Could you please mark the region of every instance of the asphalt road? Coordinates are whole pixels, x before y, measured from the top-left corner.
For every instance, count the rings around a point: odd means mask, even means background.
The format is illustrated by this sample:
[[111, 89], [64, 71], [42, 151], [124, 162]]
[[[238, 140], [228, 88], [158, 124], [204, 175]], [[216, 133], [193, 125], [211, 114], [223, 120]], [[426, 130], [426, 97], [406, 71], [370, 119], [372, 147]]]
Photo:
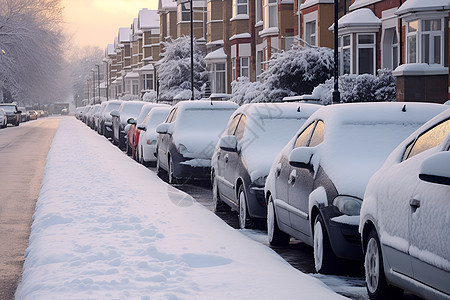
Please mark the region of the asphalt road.
[[24, 254], [27, 247], [35, 206], [40, 190], [44, 167], [48, 151], [59, 123], [59, 118], [50, 117], [43, 119], [23, 123], [16, 127], [9, 125], [4, 129], [0, 129], [0, 299], [14, 299], [14, 294], [20, 279], [24, 258]]

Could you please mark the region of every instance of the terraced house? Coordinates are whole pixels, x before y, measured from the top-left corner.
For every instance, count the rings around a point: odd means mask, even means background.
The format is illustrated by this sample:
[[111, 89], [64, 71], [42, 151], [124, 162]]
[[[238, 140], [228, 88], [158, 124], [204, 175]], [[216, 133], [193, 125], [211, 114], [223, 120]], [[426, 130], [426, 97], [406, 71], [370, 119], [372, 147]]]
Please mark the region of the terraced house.
[[[449, 58], [450, 36], [449, 30], [450, 0], [339, 0], [339, 33], [339, 74], [375, 74], [379, 68], [391, 68], [397, 80], [397, 101], [425, 101], [442, 103], [450, 99]], [[253, 81], [259, 80], [259, 75], [267, 68], [267, 64], [274, 53], [286, 50], [294, 43], [300, 43], [309, 47], [334, 47], [334, 0], [193, 0], [193, 26], [195, 39], [203, 47], [210, 77], [211, 92], [215, 94], [231, 94], [231, 81], [244, 76]], [[161, 42], [190, 34], [190, 1], [159, 0], [158, 11], [144, 9], [140, 11], [137, 19], [126, 29], [121, 28], [113, 52], [108, 45], [107, 57], [111, 64], [111, 89], [119, 96], [127, 93], [139, 96], [148, 91], [157, 90], [158, 82], [157, 62], [160, 58]]]

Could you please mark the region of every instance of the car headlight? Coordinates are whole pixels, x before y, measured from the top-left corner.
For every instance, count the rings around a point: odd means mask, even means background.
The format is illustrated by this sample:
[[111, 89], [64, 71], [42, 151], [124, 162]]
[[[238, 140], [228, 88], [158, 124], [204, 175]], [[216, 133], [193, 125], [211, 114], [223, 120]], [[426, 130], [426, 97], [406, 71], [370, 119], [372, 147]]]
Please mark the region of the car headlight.
[[155, 140], [147, 139], [147, 142], [145, 142], [149, 145], [156, 145], [157, 141]]
[[253, 184], [257, 186], [264, 186], [267, 178], [267, 176], [264, 176], [260, 177], [253, 181]]
[[353, 215], [359, 215], [362, 203], [362, 200], [354, 197], [346, 196], [337, 196], [333, 201], [333, 205], [336, 206], [339, 211], [343, 214], [352, 216]]
[[183, 144], [179, 144], [178, 148], [178, 152], [182, 155], [183, 155], [189, 152], [187, 148]]

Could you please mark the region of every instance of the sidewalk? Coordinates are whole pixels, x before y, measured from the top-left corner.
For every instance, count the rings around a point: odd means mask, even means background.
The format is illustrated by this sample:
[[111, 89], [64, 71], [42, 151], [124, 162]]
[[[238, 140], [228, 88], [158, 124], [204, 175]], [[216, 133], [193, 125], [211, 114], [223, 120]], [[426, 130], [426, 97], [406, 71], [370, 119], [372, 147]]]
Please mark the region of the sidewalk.
[[246, 237], [199, 204], [188, 195], [175, 189], [161, 181], [152, 171], [136, 163], [106, 140], [75, 119], [69, 118], [62, 120], [48, 155], [41, 192], [37, 204], [23, 271], [23, 277], [16, 294], [17, 299], [234, 299], [326, 299], [343, 298], [330, 290], [320, 281], [293, 268], [269, 248]]

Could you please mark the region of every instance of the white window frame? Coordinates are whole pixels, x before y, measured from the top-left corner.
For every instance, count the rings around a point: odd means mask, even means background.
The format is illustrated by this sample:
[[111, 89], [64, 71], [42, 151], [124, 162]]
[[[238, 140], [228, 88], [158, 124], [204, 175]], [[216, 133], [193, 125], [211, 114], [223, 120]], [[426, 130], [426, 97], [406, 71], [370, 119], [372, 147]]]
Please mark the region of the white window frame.
[[236, 59], [234, 56], [232, 59], [232, 81], [235, 81], [236, 79]]
[[[218, 62], [218, 61], [208, 65], [208, 69], [210, 77], [211, 88], [211, 92], [214, 93], [226, 93], [227, 91], [227, 70], [226, 61]], [[221, 66], [223, 67], [223, 69], [218, 67]]]
[[[154, 90], [154, 85], [153, 74], [144, 74], [142, 75], [143, 85], [143, 90]], [[151, 83], [150, 85], [149, 87], [149, 83]]]
[[190, 22], [190, 13], [189, 2], [184, 2], [179, 4], [180, 9], [178, 9], [178, 23], [185, 22]]
[[[377, 64], [376, 57], [376, 34], [374, 33], [359, 33], [357, 34], [356, 35], [356, 45], [357, 43], [356, 52], [356, 74], [360, 74], [360, 66], [359, 61], [360, 49], [371, 49], [373, 50], [372, 59], [373, 64], [372, 69], [372, 73], [367, 73], [370, 74], [375, 75], [376, 73], [376, 68]], [[371, 44], [360, 44], [359, 41], [359, 37], [364, 35], [371, 36], [373, 36], [373, 43]]]
[[[305, 38], [306, 42], [313, 46], [316, 46], [317, 44], [317, 24], [316, 20], [312, 20], [310, 21], [305, 23]], [[314, 31], [310, 30], [313, 29]]]
[[139, 80], [135, 79], [134, 79], [132, 80], [131, 81], [131, 94], [134, 95], [139, 95]]
[[263, 4], [264, 14], [264, 18], [263, 16], [264, 24], [264, 29], [273, 28], [278, 28], [278, 1], [276, 0], [264, 0], [264, 6]]
[[[346, 34], [339, 36], [339, 48], [338, 46], [339, 52], [339, 75], [348, 74], [344, 73], [344, 63], [343, 65], [344, 59], [344, 51], [342, 50], [349, 50], [350, 56], [349, 74], [352, 74], [353, 66], [353, 50], [352, 52], [353, 46], [353, 35], [349, 33], [350, 34]], [[349, 45], [344, 45], [344, 37], [345, 37], [348, 36], [350, 41]]]
[[255, 8], [256, 22], [262, 21], [263, 17], [262, 16], [262, 0], [255, 0]]
[[[240, 76], [242, 77], [246, 77], [250, 78], [250, 57], [246, 56], [247, 57], [240, 57]], [[244, 67], [243, 61], [247, 61], [247, 65], [245, 66]], [[243, 75], [244, 71], [248, 74], [247, 75]]]
[[256, 76], [260, 75], [264, 70], [264, 64], [263, 66], [264, 58], [264, 52], [263, 50], [259, 50], [258, 52], [257, 50], [256, 61]]
[[[406, 63], [417, 63], [419, 60], [419, 42], [418, 44], [419, 36], [418, 37], [420, 23], [419, 20], [415, 19], [417, 20], [412, 20], [407, 22], [406, 25], [406, 41], [405, 46], [406, 50], [405, 52], [406, 58]], [[415, 49], [416, 49], [415, 53], [415, 57], [410, 56], [410, 52], [409, 39], [414, 37], [415, 39]], [[415, 23], [413, 22], [417, 22], [417, 27], [416, 31], [410, 31], [410, 23]]]
[[[242, 15], [247, 15], [249, 14], [249, 10], [248, 6], [249, 6], [248, 0], [233, 0], [233, 16]], [[239, 9], [241, 9], [244, 8], [245, 12], [240, 12], [239, 14]]]
[[[392, 37], [392, 41], [390, 47], [391, 65], [392, 69], [394, 70], [399, 64], [399, 45], [397, 29], [395, 27], [394, 29], [394, 33]], [[397, 41], [395, 43], [394, 41], [394, 37], [395, 37]], [[396, 54], [394, 58], [394, 53]], [[396, 61], [395, 59], [396, 57]]]

